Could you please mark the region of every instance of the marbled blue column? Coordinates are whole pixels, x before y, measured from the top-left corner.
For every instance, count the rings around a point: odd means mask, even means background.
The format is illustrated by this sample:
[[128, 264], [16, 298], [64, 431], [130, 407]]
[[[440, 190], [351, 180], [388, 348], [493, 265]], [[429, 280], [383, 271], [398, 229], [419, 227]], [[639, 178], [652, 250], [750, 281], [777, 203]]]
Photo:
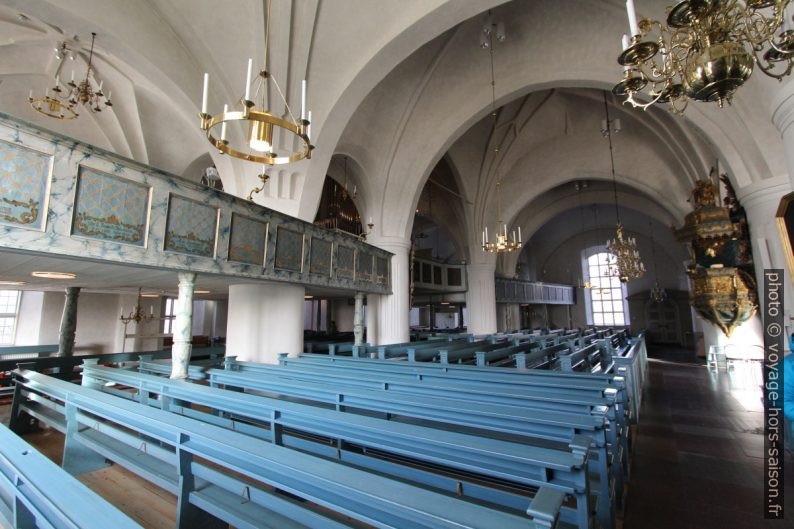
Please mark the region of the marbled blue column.
[[66, 287], [65, 301], [60, 326], [58, 356], [72, 356], [74, 351], [74, 347], [77, 317], [77, 309], [80, 287]]
[[194, 288], [197, 273], [184, 272], [178, 274], [179, 279], [178, 296], [176, 302], [173, 326], [172, 367], [171, 379], [186, 379], [191, 354], [193, 302]]
[[363, 313], [363, 300], [364, 294], [361, 292], [357, 292], [355, 296], [354, 321], [353, 329], [354, 331], [354, 345], [360, 345], [363, 343], [364, 328]]

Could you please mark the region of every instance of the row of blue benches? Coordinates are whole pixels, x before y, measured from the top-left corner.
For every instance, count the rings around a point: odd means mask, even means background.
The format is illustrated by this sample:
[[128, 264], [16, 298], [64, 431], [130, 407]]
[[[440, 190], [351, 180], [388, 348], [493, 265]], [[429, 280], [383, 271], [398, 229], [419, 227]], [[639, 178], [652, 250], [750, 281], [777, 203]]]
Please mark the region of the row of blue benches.
[[[628, 470], [626, 413], [630, 389], [622, 376], [491, 368], [485, 379], [480, 368], [462, 365], [379, 361], [386, 369], [401, 366], [390, 379], [371, 376], [377, 360], [325, 355], [304, 355], [299, 359], [283, 358], [281, 367], [242, 363], [228, 357], [223, 369], [212, 368], [209, 362], [191, 366], [190, 377], [209, 380], [213, 388], [144, 374], [169, 374], [169, 363], [145, 358], [139, 363], [142, 373], [85, 364], [83, 388], [25, 370], [20, 372], [11, 425], [21, 430], [35, 417], [66, 433], [64, 467], [76, 474], [102, 466], [107, 457], [178, 494], [180, 527], [190, 527], [199, 520], [218, 520], [244, 527], [263, 527], [254, 521], [267, 513], [278, 527], [341, 527], [345, 520], [328, 514], [323, 507], [379, 527], [446, 527], [465, 519], [463, 527], [491, 527], [521, 520], [523, 527], [553, 527], [558, 518], [582, 528], [592, 527], [590, 491], [596, 491], [594, 505], [599, 526], [614, 527], [614, 503], [620, 503], [622, 482]], [[426, 505], [420, 522], [400, 510], [397, 526], [370, 517], [370, 509], [353, 515], [348, 501], [328, 498], [332, 491], [309, 498], [305, 489], [289, 489], [277, 478], [243, 473], [255, 481], [248, 483], [223, 471], [241, 472], [241, 467], [225, 466], [221, 455], [195, 452], [163, 441], [148, 420], [123, 419], [132, 410], [98, 413], [115, 402], [97, 399], [97, 391], [128, 404], [145, 405], [279, 445], [414, 483], [418, 491], [437, 490], [481, 502], [462, 509], [471, 515], [451, 520]], [[279, 490], [315, 503], [321, 509], [290, 503]], [[603, 387], [601, 397], [595, 397], [593, 380], [602, 384], [612, 376], [611, 387]], [[280, 399], [251, 395], [238, 390], [265, 392]], [[77, 396], [85, 397], [85, 408], [75, 407]], [[393, 483], [378, 498], [387, 502]], [[383, 413], [383, 419], [352, 412]], [[166, 459], [174, 463], [174, 474], [167, 470]], [[333, 409], [320, 409], [317, 404], [331, 404]], [[641, 339], [629, 347], [637, 352]], [[517, 372], [533, 376], [516, 379]], [[414, 511], [416, 504], [401, 506]], [[256, 482], [271, 484], [263, 489]], [[302, 484], [309, 490], [311, 479]]]
[[[562, 442], [574, 435], [586, 433], [591, 436], [591, 464], [599, 496], [598, 510], [604, 527], [609, 527], [613, 502], [620, 502], [624, 472], [628, 472], [627, 430], [625, 412], [628, 398], [624, 378], [606, 374], [595, 378], [581, 374], [537, 371], [522, 372], [533, 376], [516, 377], [518, 370], [411, 362], [399, 362], [326, 355], [303, 355], [298, 359], [282, 358], [282, 367], [239, 362], [227, 357], [225, 370], [192, 366], [188, 374], [194, 379], [209, 379], [212, 385], [264, 392], [334, 405], [338, 410], [363, 410], [382, 413], [388, 418], [395, 416], [410, 417], [414, 420], [480, 429], [493, 433]], [[140, 365], [140, 370], [167, 375], [170, 371], [169, 363], [144, 361]], [[591, 422], [594, 416], [600, 417], [600, 427]]]
[[[566, 495], [581, 501], [572, 514], [588, 513], [586, 442], [573, 442], [565, 449], [539, 448], [528, 450], [525, 446], [356, 415], [106, 367], [86, 366], [85, 387], [29, 371], [19, 370], [11, 426], [21, 430], [35, 417], [66, 434], [63, 467], [74, 475], [106, 466], [106, 459], [119, 464], [177, 495], [177, 528], [219, 527], [231, 524], [241, 528], [348, 527], [349, 519], [375, 527], [480, 528], [554, 528]], [[108, 382], [139, 388], [133, 394], [106, 386]], [[457, 496], [479, 498], [479, 502], [467, 501]], [[533, 497], [526, 491], [530, 488], [539, 490]], [[454, 491], [441, 493], [454, 482]], [[202, 412], [198, 406], [208, 406], [212, 411]]]

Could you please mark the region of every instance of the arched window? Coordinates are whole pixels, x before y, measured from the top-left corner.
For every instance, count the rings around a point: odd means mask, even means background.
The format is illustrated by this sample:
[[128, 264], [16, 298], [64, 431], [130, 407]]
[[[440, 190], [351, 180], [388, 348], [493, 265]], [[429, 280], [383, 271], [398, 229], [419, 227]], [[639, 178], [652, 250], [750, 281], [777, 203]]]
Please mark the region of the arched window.
[[588, 318], [593, 325], [627, 325], [626, 309], [624, 301], [625, 295], [624, 285], [620, 281], [618, 277], [612, 274], [615, 260], [613, 255], [604, 251], [600, 251], [587, 257], [584, 273], [589, 279], [591, 286], [589, 298], [589, 305]]

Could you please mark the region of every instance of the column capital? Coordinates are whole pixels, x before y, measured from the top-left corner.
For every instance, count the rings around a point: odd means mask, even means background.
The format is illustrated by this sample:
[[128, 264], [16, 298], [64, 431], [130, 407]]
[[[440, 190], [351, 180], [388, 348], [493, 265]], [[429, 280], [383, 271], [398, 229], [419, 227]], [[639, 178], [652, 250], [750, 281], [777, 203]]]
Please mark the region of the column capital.
[[490, 271], [490, 272], [495, 274], [496, 268], [496, 262], [494, 261], [490, 263], [470, 263], [466, 265], [468, 271], [478, 271], [486, 272]]
[[186, 284], [191, 285], [195, 284], [196, 279], [198, 274], [194, 272], [179, 272], [178, 275], [179, 284]]
[[792, 190], [792, 185], [788, 179], [779, 178], [759, 181], [758, 185], [748, 186], [737, 191], [737, 196], [742, 206], [747, 210], [752, 209], [769, 201], [774, 204], [776, 208], [781, 198]]
[[411, 240], [403, 237], [393, 236], [369, 236], [366, 241], [369, 244], [396, 254], [407, 252], [411, 247]]

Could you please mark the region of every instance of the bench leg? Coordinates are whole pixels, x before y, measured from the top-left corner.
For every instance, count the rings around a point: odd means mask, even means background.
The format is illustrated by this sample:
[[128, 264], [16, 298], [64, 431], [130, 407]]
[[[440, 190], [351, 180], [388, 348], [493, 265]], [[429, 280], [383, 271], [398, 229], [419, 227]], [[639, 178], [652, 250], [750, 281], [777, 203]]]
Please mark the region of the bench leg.
[[86, 446], [77, 438], [79, 431], [80, 425], [77, 419], [77, 411], [73, 404], [67, 402], [65, 406], [66, 432], [63, 455], [62, 468], [73, 475], [78, 475], [109, 466], [109, 464], [104, 457]]
[[33, 431], [38, 430], [38, 420], [20, 409], [23, 397], [21, 393], [23, 385], [15, 383], [14, 392], [9, 421], [9, 428], [14, 432], [19, 435]]
[[608, 462], [606, 446], [597, 449], [598, 456], [598, 460], [595, 466], [595, 470], [599, 477], [599, 495], [596, 510], [598, 519], [602, 529], [615, 529], [615, 513], [611, 495], [611, 485], [610, 472], [608, 466]]
[[193, 505], [189, 501], [190, 494], [195, 488], [195, 478], [192, 473], [191, 466], [193, 458], [191, 454], [177, 447], [177, 451], [179, 478], [179, 488], [177, 502], [177, 518], [176, 529], [228, 529], [229, 524]]

